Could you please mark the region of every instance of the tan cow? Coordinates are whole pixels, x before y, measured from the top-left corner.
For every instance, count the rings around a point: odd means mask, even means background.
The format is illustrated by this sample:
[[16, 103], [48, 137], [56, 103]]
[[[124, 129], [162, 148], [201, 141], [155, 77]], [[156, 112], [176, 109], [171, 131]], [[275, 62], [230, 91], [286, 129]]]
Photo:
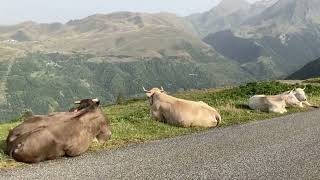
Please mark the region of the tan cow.
[[49, 115], [35, 116], [31, 117], [9, 132], [7, 139], [7, 148], [6, 152], [17, 161], [31, 163], [35, 163], [40, 161], [54, 159], [58, 157], [66, 155], [69, 156], [78, 156], [86, 151], [94, 138], [97, 138], [101, 142], [108, 140], [111, 136], [111, 132], [109, 122], [108, 122], [99, 106], [99, 101], [96, 99], [86, 99], [77, 102], [79, 105], [75, 112], [69, 112], [53, 113]]
[[157, 88], [153, 88], [150, 90], [146, 90], [143, 86], [143, 90], [150, 99], [150, 112], [152, 117], [159, 121], [167, 123], [173, 125], [183, 127], [199, 127], [208, 128], [217, 126], [221, 121], [221, 117], [219, 113], [213, 108], [208, 105], [202, 101], [198, 102], [181, 99], [170, 96], [166, 94], [161, 86], [161, 89]]
[[256, 95], [250, 98], [249, 101], [249, 105], [250, 109], [263, 111], [266, 112], [272, 112], [279, 113], [283, 114], [283, 113], [287, 112], [286, 107], [289, 106], [299, 106], [300, 102], [295, 96], [293, 93], [293, 91], [291, 91], [278, 95], [271, 96], [261, 95]]

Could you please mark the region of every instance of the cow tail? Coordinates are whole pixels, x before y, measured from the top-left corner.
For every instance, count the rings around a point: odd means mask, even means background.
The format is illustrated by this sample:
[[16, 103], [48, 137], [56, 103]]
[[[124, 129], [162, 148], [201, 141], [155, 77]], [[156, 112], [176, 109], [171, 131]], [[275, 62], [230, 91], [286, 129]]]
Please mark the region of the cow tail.
[[10, 157], [13, 157], [13, 153], [15, 149], [16, 148], [11, 148], [9, 154]]
[[19, 144], [10, 149], [9, 155], [11, 156], [9, 157], [13, 157], [15, 153], [16, 153], [21, 149], [22, 145], [20, 142]]
[[217, 122], [217, 126], [221, 123], [222, 119], [219, 113], [216, 113], [215, 115]]

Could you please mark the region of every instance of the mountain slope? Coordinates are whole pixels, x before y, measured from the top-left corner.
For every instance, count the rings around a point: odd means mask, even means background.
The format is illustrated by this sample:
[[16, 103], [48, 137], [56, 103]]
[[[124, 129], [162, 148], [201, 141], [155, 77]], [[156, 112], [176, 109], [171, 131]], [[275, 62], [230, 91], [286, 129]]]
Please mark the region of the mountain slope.
[[[263, 7], [269, 6], [262, 11], [252, 16], [245, 17], [241, 23], [221, 32], [211, 33], [204, 37], [204, 41], [226, 57], [230, 58], [241, 63], [243, 68], [256, 75], [257, 70], [263, 68], [267, 70], [268, 77], [283, 78], [294, 72], [310, 61], [310, 59], [315, 59], [320, 56], [320, 26], [319, 20], [320, 16], [319, 12], [316, 10], [320, 8], [320, 2], [315, 0], [308, 1], [302, 0], [279, 0], [276, 2], [271, 2]], [[254, 6], [258, 7], [257, 4], [251, 6], [251, 10]], [[223, 38], [220, 37], [223, 33]]]
[[320, 58], [318, 58], [318, 59], [311, 62], [307, 64], [302, 68], [294, 73], [287, 77], [287, 79], [297, 79], [301, 80], [305, 79], [316, 78], [320, 77]]
[[39, 24], [32, 22], [28, 22], [13, 26], [5, 27], [0, 27], [0, 40], [2, 40], [0, 47], [11, 47], [12, 49], [35, 52], [39, 51], [50, 52], [54, 52], [58, 51], [67, 53], [76, 52], [95, 54], [102, 56], [109, 56], [107, 55], [120, 56], [149, 57], [176, 56], [181, 56], [191, 59], [184, 46], [187, 44], [201, 51], [207, 51], [209, 48], [198, 38], [196, 33], [191, 24], [184, 19], [168, 13], [149, 14], [145, 13], [118, 12], [104, 15], [102, 14], [93, 15], [83, 19], [70, 21], [65, 24], [53, 23], [55, 24]]
[[273, 21], [277, 20], [278, 21], [288, 21], [288, 19], [291, 24], [297, 24], [301, 23], [304, 24], [307, 22], [319, 22], [318, 18], [320, 14], [317, 8], [320, 4], [320, 2], [316, 0], [307, 0], [309, 1], [301, 0], [278, 0], [275, 4], [270, 7], [265, 11], [257, 16], [248, 21], [250, 25], [251, 24], [259, 24], [259, 22], [272, 20]]
[[276, 0], [265, 0], [259, 1], [253, 4], [249, 4], [246, 0], [222, 0], [217, 6], [212, 9], [208, 11], [203, 13], [195, 14], [188, 16], [187, 19], [194, 25], [198, 32], [201, 36], [205, 36], [210, 33], [214, 33], [216, 32], [225, 30], [236, 27], [242, 24], [245, 20], [258, 14], [276, 2]]
[[252, 39], [258, 44], [265, 49], [268, 55], [272, 56], [275, 62], [279, 67], [279, 71], [289, 74], [300, 68], [312, 59], [315, 59], [320, 56], [319, 46], [320, 44], [320, 23], [319, 25], [320, 13], [316, 10], [320, 8], [320, 2], [315, 0], [306, 1], [304, 0], [280, 0], [272, 6], [268, 8], [260, 14], [247, 20], [243, 25], [233, 31], [236, 36]]
[[[162, 86], [170, 91], [183, 90], [197, 88], [205, 88], [229, 85], [252, 80], [246, 72], [233, 62], [222, 59], [217, 59], [213, 62], [194, 62], [182, 61], [178, 59], [161, 59], [157, 58], [126, 60], [125, 58], [107, 57], [99, 57], [92, 55], [76, 54], [68, 55], [56, 53], [49, 54], [33, 53], [18, 59], [12, 66], [6, 82], [6, 90], [7, 94], [1, 94], [4, 98], [0, 102], [0, 120], [9, 120], [14, 118], [26, 111], [30, 111], [36, 114], [44, 114], [49, 112], [65, 110], [70, 108], [70, 103], [77, 99], [96, 97], [100, 99], [105, 104], [116, 102], [118, 96], [125, 98], [132, 98], [144, 96], [142, 86], [149, 87], [157, 87]], [[6, 69], [6, 64], [1, 64], [0, 68]]]

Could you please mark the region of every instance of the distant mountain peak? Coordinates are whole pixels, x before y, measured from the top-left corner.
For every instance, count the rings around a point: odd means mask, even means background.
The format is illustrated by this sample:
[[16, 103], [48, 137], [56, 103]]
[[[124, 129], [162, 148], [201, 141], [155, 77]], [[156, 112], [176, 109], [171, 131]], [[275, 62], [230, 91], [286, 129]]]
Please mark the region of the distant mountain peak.
[[262, 22], [265, 21], [269, 21], [273, 23], [284, 24], [298, 25], [305, 24], [312, 22], [316, 22], [316, 23], [320, 24], [320, 1], [318, 0], [278, 0], [276, 3], [268, 8], [258, 16], [248, 21], [250, 25], [258, 25]]
[[249, 5], [250, 3], [245, 0], [222, 0], [218, 5], [218, 6], [223, 7], [231, 7], [237, 5], [244, 5], [242, 4], [246, 5]]
[[235, 12], [241, 9], [244, 9], [249, 7], [251, 5], [245, 0], [222, 0], [216, 7], [211, 10], [212, 11], [219, 11], [217, 12], [221, 15], [227, 15]]
[[260, 6], [269, 7], [273, 5], [280, 0], [261, 0], [259, 1], [255, 1], [257, 2], [253, 3], [253, 5], [258, 6]]

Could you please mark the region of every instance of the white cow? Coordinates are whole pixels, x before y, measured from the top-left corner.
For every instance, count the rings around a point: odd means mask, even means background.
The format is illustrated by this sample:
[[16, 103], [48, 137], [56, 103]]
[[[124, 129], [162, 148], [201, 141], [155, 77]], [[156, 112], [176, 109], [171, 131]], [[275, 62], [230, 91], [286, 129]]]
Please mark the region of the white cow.
[[290, 91], [279, 95], [268, 96], [264, 95], [256, 95], [250, 98], [249, 101], [249, 105], [250, 109], [263, 111], [266, 112], [272, 112], [279, 113], [283, 114], [283, 113], [287, 112], [286, 107], [289, 106], [299, 106], [300, 104], [300, 102], [296, 97], [293, 92], [294, 91]]
[[153, 88], [150, 90], [146, 90], [143, 86], [143, 90], [150, 99], [150, 112], [152, 117], [159, 121], [167, 123], [172, 125], [184, 127], [201, 127], [208, 128], [217, 126], [221, 121], [221, 117], [219, 113], [215, 109], [211, 107], [207, 104], [201, 101], [198, 102], [181, 99], [170, 96], [166, 94], [161, 86], [161, 89], [157, 88]]

